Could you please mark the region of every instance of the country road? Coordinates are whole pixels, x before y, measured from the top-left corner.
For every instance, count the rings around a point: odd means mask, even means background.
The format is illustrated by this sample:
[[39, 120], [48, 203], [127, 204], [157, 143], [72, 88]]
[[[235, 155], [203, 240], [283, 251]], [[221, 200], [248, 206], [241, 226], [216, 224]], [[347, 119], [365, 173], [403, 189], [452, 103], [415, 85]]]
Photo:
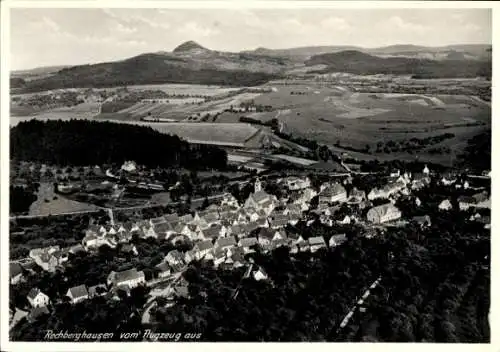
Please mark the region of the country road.
[[181, 277], [184, 270], [173, 275], [174, 279], [169, 283], [167, 287], [161, 290], [161, 292], [155, 292], [153, 289], [150, 293], [151, 297], [148, 300], [144, 306], [144, 310], [142, 314], [141, 319], [142, 324], [148, 324], [150, 321], [150, 309], [157, 304], [155, 299], [158, 297], [162, 297], [169, 296], [172, 292], [172, 287]]
[[337, 335], [340, 330], [341, 330], [346, 327], [349, 322], [354, 314], [354, 313], [365, 301], [369, 296], [371, 292], [370, 290], [372, 290], [376, 288], [380, 283], [382, 277], [378, 277], [363, 294], [359, 300], [353, 305], [349, 311], [344, 317], [339, 326], [337, 329]]

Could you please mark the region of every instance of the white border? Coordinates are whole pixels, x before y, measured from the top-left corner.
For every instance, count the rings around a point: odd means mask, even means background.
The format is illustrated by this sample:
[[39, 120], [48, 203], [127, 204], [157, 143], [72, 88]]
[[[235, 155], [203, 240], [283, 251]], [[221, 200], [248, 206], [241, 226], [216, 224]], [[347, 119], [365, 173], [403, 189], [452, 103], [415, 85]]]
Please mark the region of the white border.
[[[0, 14], [1, 32], [1, 54], [0, 155], [0, 193], [1, 197], [0, 210], [0, 251], [1, 255], [0, 276], [0, 298], [1, 340], [0, 351], [132, 351], [142, 347], [160, 350], [171, 348], [178, 350], [186, 350], [203, 349], [208, 352], [235, 349], [254, 352], [256, 346], [252, 343], [178, 343], [174, 345], [169, 343], [133, 343], [52, 343], [48, 342], [26, 343], [8, 341], [8, 282], [5, 278], [9, 276], [8, 255], [8, 225], [9, 173], [9, 92], [8, 88], [9, 74], [10, 47], [9, 28], [9, 9], [22, 7], [45, 8], [174, 8], [194, 9], [199, 8], [259, 8], [263, 9], [280, 8], [389, 8], [493, 8], [492, 33], [500, 33], [500, 6], [494, 2], [482, 1], [455, 2], [449, 1], [434, 1], [430, 2], [414, 1], [261, 1], [235, 0], [231, 1], [135, 1], [128, 0], [42, 1], [4, 0], [0, 2], [1, 8]], [[333, 346], [325, 343], [303, 344], [291, 343], [259, 345], [259, 349], [273, 349], [278, 346], [296, 351], [313, 348], [319, 350], [330, 351], [334, 348], [350, 351], [366, 350], [371, 351], [387, 351], [414, 350], [419, 352], [423, 349], [440, 352], [444, 349], [456, 351], [499, 351], [500, 337], [495, 332], [500, 332], [499, 307], [494, 299], [500, 296], [499, 284], [494, 274], [499, 272], [497, 256], [500, 240], [496, 239], [494, 230], [500, 226], [495, 215], [500, 215], [496, 210], [497, 199], [496, 184], [492, 182], [492, 200], [493, 204], [492, 225], [492, 269], [490, 322], [491, 344], [416, 344], [408, 343], [400, 344], [378, 343], [338, 343]], [[500, 81], [500, 69], [496, 46], [499, 42], [496, 35], [492, 40], [494, 57], [493, 65], [492, 119], [493, 137], [498, 134], [494, 116], [498, 110], [497, 103], [500, 98], [495, 85]], [[499, 173], [495, 165], [496, 155], [500, 153], [500, 141], [493, 138], [492, 149], [492, 175]]]

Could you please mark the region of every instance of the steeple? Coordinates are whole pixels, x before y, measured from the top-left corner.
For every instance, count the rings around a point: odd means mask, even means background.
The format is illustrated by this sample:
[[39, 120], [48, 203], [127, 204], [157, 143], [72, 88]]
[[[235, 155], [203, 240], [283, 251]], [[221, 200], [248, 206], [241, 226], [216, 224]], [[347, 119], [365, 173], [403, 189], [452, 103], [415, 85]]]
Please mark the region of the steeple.
[[262, 187], [261, 182], [259, 178], [257, 178], [254, 184], [254, 193], [256, 193], [262, 190]]

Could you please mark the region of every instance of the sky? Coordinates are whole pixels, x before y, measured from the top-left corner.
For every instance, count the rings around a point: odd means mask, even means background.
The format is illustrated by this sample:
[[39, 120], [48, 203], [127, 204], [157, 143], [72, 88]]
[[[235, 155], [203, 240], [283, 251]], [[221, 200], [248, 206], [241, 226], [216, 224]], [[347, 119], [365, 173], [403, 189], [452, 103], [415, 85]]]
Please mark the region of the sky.
[[375, 47], [397, 44], [408, 44], [432, 46], [455, 44], [491, 44], [492, 36], [491, 10], [487, 9], [296, 9], [109, 9], [102, 8], [82, 9], [12, 8], [10, 13], [11, 69], [16, 70], [55, 65], [72, 65], [120, 60], [147, 52], [170, 51], [185, 41], [193, 40], [210, 49], [224, 51], [252, 50], [258, 47], [277, 48], [324, 45], [353, 45], [367, 47]]

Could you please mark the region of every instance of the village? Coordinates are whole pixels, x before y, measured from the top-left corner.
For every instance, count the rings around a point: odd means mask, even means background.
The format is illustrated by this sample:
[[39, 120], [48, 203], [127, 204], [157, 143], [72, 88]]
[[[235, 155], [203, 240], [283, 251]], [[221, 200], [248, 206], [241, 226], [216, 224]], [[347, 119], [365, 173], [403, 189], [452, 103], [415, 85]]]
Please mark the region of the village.
[[316, 223], [329, 227], [357, 226], [363, 230], [362, 236], [370, 238], [382, 235], [387, 227], [404, 227], [411, 223], [423, 227], [431, 225], [432, 219], [429, 215], [406, 218], [397, 205], [403, 200], [411, 203], [417, 208], [422, 206], [422, 201], [413, 194], [426, 189], [433, 182], [443, 189], [451, 189], [459, 196], [454, 199], [444, 197], [435, 210], [441, 213], [456, 211], [471, 215], [469, 220], [479, 222], [489, 229], [490, 190], [486, 187], [474, 187], [473, 182], [451, 173], [442, 174], [434, 173], [426, 166], [420, 173], [393, 171], [390, 175], [378, 176], [386, 182], [382, 187], [371, 189], [369, 193], [352, 186], [354, 180], [350, 176], [321, 183], [318, 187], [314, 187], [309, 177], [301, 176], [288, 176], [267, 182], [277, 195], [266, 193], [264, 183], [258, 177], [253, 180], [253, 191], [242, 204], [230, 193], [224, 193], [220, 200], [200, 210], [183, 214], [171, 213], [138, 221], [117, 222], [112, 218], [105, 224], [90, 223], [80, 244], [68, 247], [53, 246], [32, 249], [27, 259], [10, 262], [10, 284], [14, 286], [22, 282], [29, 284], [31, 278], [40, 270], [51, 273], [63, 271], [76, 255], [95, 255], [104, 246], [135, 256], [139, 255], [133, 239], [154, 239], [161, 242], [169, 242], [176, 248], [164, 254], [163, 260], [148, 269], [154, 274], [145, 275], [145, 271], [134, 267], [107, 273], [107, 281], [89, 286], [85, 281], [67, 290], [65, 297], [51, 297], [37, 287], [32, 287], [26, 298], [27, 306], [10, 308], [11, 328], [23, 318], [33, 322], [51, 313], [51, 305], [67, 302], [74, 304], [103, 295], [107, 299], [118, 300], [138, 286], [149, 287], [148, 309], [160, 297], [165, 297], [171, 306], [178, 297], [189, 297], [188, 281], [181, 275], [193, 261], [210, 262], [216, 269], [227, 270], [243, 267], [248, 269], [245, 276], [258, 280], [271, 280], [263, 268], [253, 264], [252, 253], [268, 253], [280, 247], [288, 247], [290, 255], [305, 252], [316, 252], [320, 250], [333, 250], [349, 239], [342, 231], [328, 238], [309, 235], [292, 230], [299, 222], [309, 227]]

